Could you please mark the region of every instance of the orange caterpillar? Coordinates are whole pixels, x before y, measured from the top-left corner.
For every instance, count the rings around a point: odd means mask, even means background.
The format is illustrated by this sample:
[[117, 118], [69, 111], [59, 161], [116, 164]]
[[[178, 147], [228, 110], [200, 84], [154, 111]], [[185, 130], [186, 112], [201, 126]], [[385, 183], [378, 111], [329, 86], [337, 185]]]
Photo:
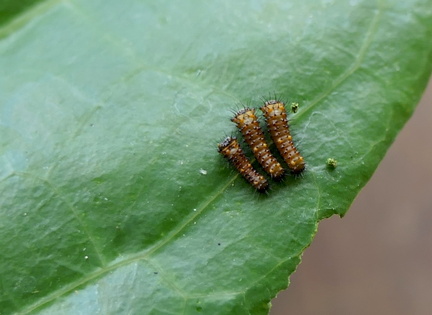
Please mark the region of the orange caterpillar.
[[250, 162], [244, 154], [238, 142], [235, 137], [226, 137], [218, 146], [218, 152], [222, 154], [256, 190], [260, 192], [266, 192], [269, 186], [267, 180], [253, 168]]
[[305, 168], [304, 160], [294, 145], [289, 129], [286, 111], [284, 103], [276, 100], [270, 100], [264, 103], [266, 104], [260, 108], [264, 115], [266, 120], [269, 132], [277, 148], [293, 174], [300, 174]]
[[236, 113], [234, 117], [231, 120], [236, 123], [245, 140], [250, 147], [257, 160], [268, 174], [273, 178], [277, 180], [282, 178], [284, 174], [284, 170], [280, 164], [271, 153], [266, 142], [258, 120], [255, 114], [255, 109], [245, 108]]

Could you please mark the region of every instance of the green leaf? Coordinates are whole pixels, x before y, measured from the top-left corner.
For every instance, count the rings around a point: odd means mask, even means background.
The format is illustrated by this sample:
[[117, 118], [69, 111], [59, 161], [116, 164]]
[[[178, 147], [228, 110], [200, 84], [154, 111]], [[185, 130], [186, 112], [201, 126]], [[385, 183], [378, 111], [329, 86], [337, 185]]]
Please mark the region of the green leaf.
[[[0, 3], [0, 25], [6, 24], [6, 23], [11, 21], [17, 15], [23, 11], [30, 9], [28, 8], [30, 7], [36, 3], [43, 1], [41, 0], [22, 0], [18, 1], [12, 0], [2, 0]], [[10, 23], [13, 24], [13, 22]]]
[[[337, 213], [343, 217], [359, 190], [365, 185], [397, 134], [412, 113], [432, 69], [432, 5], [429, 0], [389, 1], [204, 1], [120, 1], [48, 0], [22, 10], [10, 10], [0, 27], [0, 193], [0, 314], [267, 314], [270, 300], [282, 289], [300, 261], [301, 254], [314, 237], [319, 220]], [[288, 103], [299, 102], [298, 112], [291, 115], [291, 127], [295, 140], [308, 165], [303, 177], [273, 184], [269, 195], [259, 195], [217, 154], [216, 145], [223, 136], [234, 132], [230, 111], [243, 103], [259, 107], [261, 98], [275, 93]], [[328, 158], [338, 160], [335, 170], [327, 166]]]

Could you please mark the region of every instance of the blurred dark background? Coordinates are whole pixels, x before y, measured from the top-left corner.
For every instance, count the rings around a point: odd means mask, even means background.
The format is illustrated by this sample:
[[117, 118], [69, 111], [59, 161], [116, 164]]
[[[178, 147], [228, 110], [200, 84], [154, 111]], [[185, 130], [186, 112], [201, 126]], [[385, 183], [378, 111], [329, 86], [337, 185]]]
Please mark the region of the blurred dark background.
[[312, 244], [305, 252], [302, 262], [291, 278], [291, 286], [274, 300], [271, 315], [293, 314], [298, 315], [347, 315], [379, 314], [383, 315], [432, 314], [432, 105], [432, 79], [414, 114], [399, 135], [369, 182], [359, 195], [343, 219], [335, 216], [320, 223], [318, 232]]

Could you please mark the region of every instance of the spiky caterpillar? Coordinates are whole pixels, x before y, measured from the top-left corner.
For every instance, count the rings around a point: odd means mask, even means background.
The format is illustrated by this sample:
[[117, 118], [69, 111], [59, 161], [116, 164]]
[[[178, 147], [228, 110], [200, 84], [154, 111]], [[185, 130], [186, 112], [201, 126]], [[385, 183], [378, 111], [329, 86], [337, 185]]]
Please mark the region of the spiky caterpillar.
[[260, 192], [264, 192], [268, 190], [269, 185], [266, 179], [254, 169], [250, 162], [243, 152], [236, 138], [234, 137], [226, 137], [222, 142], [218, 144], [218, 152], [222, 154], [239, 172], [256, 190]]
[[273, 100], [265, 101], [265, 105], [260, 108], [264, 115], [268, 128], [268, 130], [278, 150], [293, 174], [299, 174], [305, 170], [305, 163], [303, 158], [295, 146], [293, 142], [289, 128], [285, 106], [284, 102]]
[[241, 132], [246, 142], [250, 147], [257, 160], [269, 175], [276, 180], [282, 178], [284, 174], [284, 170], [280, 164], [271, 153], [265, 140], [264, 134], [261, 128], [254, 109], [248, 108], [244, 108], [236, 113], [234, 117], [231, 119], [237, 126]]

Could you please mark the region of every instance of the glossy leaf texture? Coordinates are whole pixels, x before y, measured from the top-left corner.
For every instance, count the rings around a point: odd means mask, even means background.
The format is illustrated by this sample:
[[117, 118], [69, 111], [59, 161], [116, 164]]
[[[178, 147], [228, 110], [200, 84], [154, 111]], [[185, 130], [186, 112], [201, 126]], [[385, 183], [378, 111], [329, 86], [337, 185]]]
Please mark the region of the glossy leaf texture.
[[[314, 238], [319, 220], [334, 214], [343, 216], [362, 187], [366, 184], [400, 129], [411, 115], [431, 73], [432, 3], [426, 0], [338, 1], [237, 1], [47, 0], [23, 10], [14, 10], [0, 29], [0, 280], [0, 314], [267, 314], [270, 300], [288, 284], [288, 277], [300, 262], [301, 254]], [[217, 154], [216, 145], [225, 135], [236, 134], [230, 112], [244, 104], [257, 107], [274, 94], [288, 103], [299, 102], [298, 112], [290, 115], [291, 130], [308, 167], [303, 176], [272, 184], [268, 195], [259, 195]], [[337, 159], [338, 165], [334, 171], [325, 166], [328, 158]]]

